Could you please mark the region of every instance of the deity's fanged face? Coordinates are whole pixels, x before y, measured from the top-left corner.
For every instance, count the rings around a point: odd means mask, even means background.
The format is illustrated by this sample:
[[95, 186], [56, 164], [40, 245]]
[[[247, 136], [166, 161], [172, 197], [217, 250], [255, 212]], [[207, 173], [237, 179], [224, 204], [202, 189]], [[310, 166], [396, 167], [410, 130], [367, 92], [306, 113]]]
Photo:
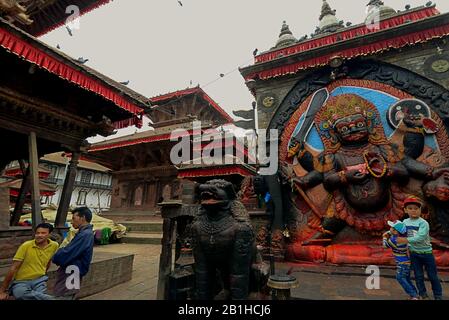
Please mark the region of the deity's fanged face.
[[365, 117], [361, 114], [354, 114], [356, 115], [347, 116], [337, 120], [334, 125], [334, 129], [342, 143], [349, 143], [367, 141], [369, 134], [367, 122]]

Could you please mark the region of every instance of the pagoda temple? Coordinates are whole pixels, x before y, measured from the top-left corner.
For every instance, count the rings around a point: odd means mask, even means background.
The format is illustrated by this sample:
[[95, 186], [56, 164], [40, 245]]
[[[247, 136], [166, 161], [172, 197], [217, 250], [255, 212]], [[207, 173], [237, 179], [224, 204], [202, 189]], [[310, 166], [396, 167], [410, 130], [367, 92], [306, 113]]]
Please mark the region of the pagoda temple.
[[[148, 114], [152, 121], [151, 128], [146, 131], [93, 144], [87, 157], [113, 169], [113, 187], [110, 214], [126, 215], [131, 212], [139, 212], [146, 215], [158, 212], [158, 203], [171, 199], [180, 199], [184, 183], [189, 183], [186, 179], [195, 180], [208, 177], [221, 176], [234, 177], [236, 182], [241, 182], [244, 176], [254, 175], [254, 169], [235, 161], [230, 164], [212, 165], [197, 164], [185, 162], [176, 166], [170, 161], [170, 152], [177, 141], [170, 141], [172, 131], [184, 129], [192, 144], [191, 149], [193, 155], [195, 150], [200, 153], [206, 147], [206, 143], [200, 141], [195, 149], [193, 144], [194, 132], [193, 121], [200, 121], [201, 125], [198, 133], [201, 135], [222, 126], [233, 122], [232, 118], [213, 100], [199, 86], [157, 96], [149, 99], [153, 106]], [[237, 147], [248, 156], [247, 151], [235, 138], [231, 142], [232, 146], [226, 146], [223, 139], [212, 143], [218, 143], [225, 149], [229, 147], [234, 154]]]

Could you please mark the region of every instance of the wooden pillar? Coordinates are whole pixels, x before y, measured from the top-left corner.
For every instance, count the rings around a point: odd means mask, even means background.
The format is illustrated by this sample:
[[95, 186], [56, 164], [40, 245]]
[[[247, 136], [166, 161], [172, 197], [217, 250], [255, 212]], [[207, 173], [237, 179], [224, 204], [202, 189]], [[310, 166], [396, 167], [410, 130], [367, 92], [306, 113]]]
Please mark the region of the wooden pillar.
[[40, 204], [39, 174], [38, 157], [36, 132], [31, 132], [29, 136], [29, 164], [31, 180], [31, 192], [32, 214], [32, 221], [33, 231], [36, 227], [36, 226], [42, 222], [42, 216]]
[[59, 203], [55, 224], [55, 228], [64, 228], [66, 221], [71, 199], [77, 172], [77, 166], [80, 158], [81, 152], [73, 152], [71, 160], [69, 164], [65, 179], [63, 188]]
[[23, 177], [21, 186], [14, 210], [10, 223], [11, 226], [16, 226], [19, 224], [23, 209], [26, 200], [26, 196], [30, 189], [31, 185], [31, 180], [30, 167], [29, 165], [27, 169], [23, 160], [18, 160], [23, 174], [22, 175]]
[[[9, 230], [10, 222], [9, 211], [10, 193], [10, 189], [6, 187], [0, 187], [0, 232], [4, 230]], [[2, 246], [2, 255], [3, 253], [4, 248]]]
[[172, 270], [172, 248], [173, 236], [175, 225], [174, 219], [164, 218], [163, 227], [162, 250], [160, 255], [159, 270], [158, 282], [157, 295], [157, 300], [168, 300], [169, 291], [169, 283], [168, 278]]

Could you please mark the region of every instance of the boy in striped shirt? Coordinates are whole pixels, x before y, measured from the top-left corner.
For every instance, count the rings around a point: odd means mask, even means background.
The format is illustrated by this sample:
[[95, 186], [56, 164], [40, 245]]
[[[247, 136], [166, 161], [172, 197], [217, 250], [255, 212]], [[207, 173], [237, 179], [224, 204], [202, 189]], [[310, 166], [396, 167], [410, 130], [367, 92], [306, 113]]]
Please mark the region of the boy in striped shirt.
[[411, 264], [408, 252], [408, 244], [398, 244], [397, 239], [403, 237], [407, 237], [407, 229], [404, 223], [399, 221], [393, 222], [388, 220], [388, 225], [391, 227], [389, 231], [383, 234], [383, 244], [385, 248], [391, 248], [396, 261], [397, 267], [396, 279], [403, 288], [405, 292], [409, 295], [411, 300], [418, 300], [418, 294], [416, 289], [412, 282], [411, 283], [410, 272]]

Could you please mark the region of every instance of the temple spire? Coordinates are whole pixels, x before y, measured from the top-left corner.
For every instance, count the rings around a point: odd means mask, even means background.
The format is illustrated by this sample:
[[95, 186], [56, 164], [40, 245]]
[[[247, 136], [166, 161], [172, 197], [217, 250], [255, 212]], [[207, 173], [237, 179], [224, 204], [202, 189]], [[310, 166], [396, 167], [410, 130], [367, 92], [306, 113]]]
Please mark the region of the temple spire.
[[377, 7], [385, 5], [384, 4], [384, 2], [380, 0], [370, 0], [370, 2], [366, 5], [369, 6], [377, 6]]
[[336, 10], [332, 9], [328, 2], [325, 0], [323, 0], [322, 8], [321, 10], [321, 14], [319, 18], [320, 23], [315, 32], [315, 36], [316, 35], [324, 33], [330, 33], [335, 32], [340, 29], [345, 27], [343, 21], [339, 21], [336, 16]]
[[286, 21], [283, 21], [283, 23], [279, 37], [283, 37], [281, 36], [288, 34], [292, 35], [292, 33], [289, 28], [289, 27], [286, 23]]
[[320, 22], [326, 16], [331, 15], [335, 16], [336, 14], [336, 10], [332, 10], [332, 9], [329, 4], [328, 4], [326, 0], [323, 0], [323, 6], [322, 4], [321, 14], [319, 18]]
[[287, 25], [286, 21], [283, 21], [283, 23], [280, 34], [279, 33], [279, 38], [277, 41], [275, 46], [276, 48], [288, 46], [295, 43], [297, 41], [293, 34], [290, 30], [288, 25]]
[[396, 10], [390, 7], [385, 5], [383, 1], [379, 0], [370, 0], [368, 4], [367, 5], [368, 10], [367, 19], [368, 21], [377, 20], [382, 20], [388, 17], [392, 16], [396, 14]]

